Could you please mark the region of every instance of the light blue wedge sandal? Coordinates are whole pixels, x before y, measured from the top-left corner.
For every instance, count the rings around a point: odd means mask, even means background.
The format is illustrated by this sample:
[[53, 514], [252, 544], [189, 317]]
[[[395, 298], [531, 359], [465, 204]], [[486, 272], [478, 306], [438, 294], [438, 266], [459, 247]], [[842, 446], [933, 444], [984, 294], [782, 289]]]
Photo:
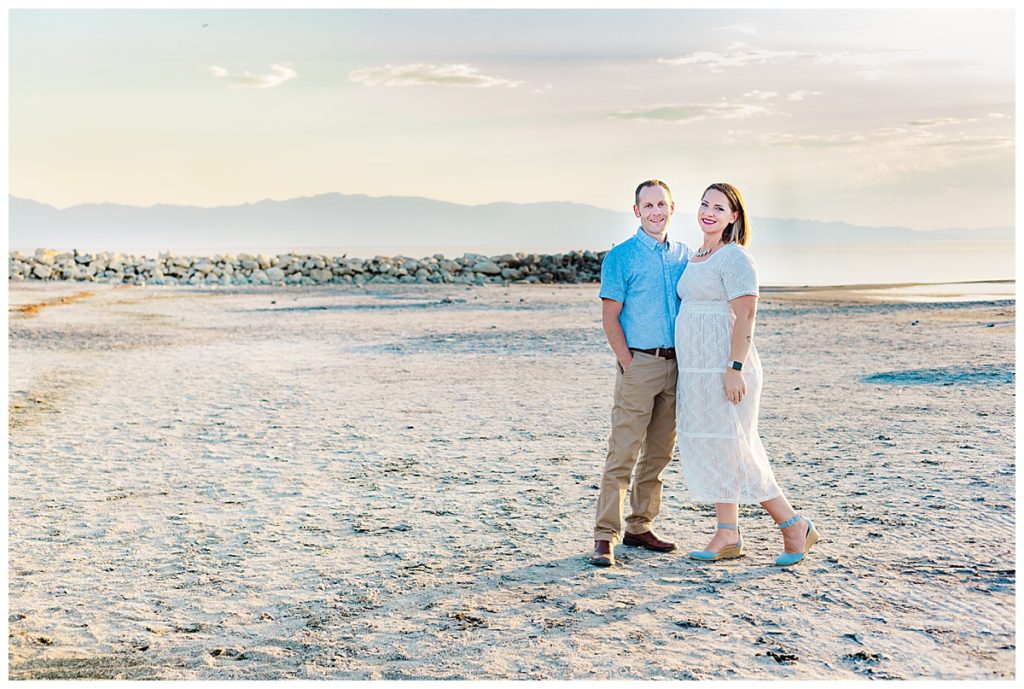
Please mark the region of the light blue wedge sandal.
[[695, 559], [702, 561], [711, 561], [735, 558], [743, 556], [743, 545], [742, 534], [739, 529], [738, 525], [722, 523], [718, 523], [716, 528], [723, 529], [736, 530], [739, 535], [739, 540], [737, 544], [731, 546], [727, 546], [716, 552], [708, 550], [697, 550], [689, 552], [689, 557]]
[[792, 566], [804, 560], [806, 554], [819, 539], [819, 534], [811, 520], [798, 514], [785, 522], [777, 525], [780, 529], [784, 529], [795, 524], [802, 518], [807, 522], [807, 533], [805, 547], [803, 552], [791, 553], [785, 552], [776, 559], [775, 566]]

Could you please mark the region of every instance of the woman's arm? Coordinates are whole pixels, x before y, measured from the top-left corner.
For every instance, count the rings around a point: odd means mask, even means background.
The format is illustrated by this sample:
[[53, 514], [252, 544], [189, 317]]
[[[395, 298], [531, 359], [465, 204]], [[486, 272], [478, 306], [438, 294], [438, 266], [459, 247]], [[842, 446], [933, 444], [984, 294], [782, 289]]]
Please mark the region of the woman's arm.
[[[729, 303], [735, 318], [733, 329], [729, 361], [735, 361], [744, 362], [750, 350], [755, 322], [757, 295], [745, 295], [733, 299]], [[741, 372], [728, 367], [724, 376], [725, 396], [731, 403], [738, 404], [746, 394], [746, 387]]]

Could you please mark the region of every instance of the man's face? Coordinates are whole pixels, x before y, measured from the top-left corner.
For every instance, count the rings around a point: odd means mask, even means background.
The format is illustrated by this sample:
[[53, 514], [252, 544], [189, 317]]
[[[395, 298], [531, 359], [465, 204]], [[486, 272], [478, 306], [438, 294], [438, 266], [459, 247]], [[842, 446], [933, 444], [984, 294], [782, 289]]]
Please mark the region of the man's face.
[[666, 231], [671, 217], [674, 211], [674, 205], [667, 191], [659, 185], [643, 187], [639, 194], [639, 204], [634, 206], [634, 213], [641, 222], [641, 226], [649, 235], [658, 238]]

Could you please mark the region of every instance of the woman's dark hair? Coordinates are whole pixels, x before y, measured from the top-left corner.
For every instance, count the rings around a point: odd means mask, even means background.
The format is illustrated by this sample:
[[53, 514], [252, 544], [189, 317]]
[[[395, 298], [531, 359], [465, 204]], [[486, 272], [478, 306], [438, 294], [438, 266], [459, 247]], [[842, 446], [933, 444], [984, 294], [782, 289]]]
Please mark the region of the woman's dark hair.
[[735, 222], [729, 224], [722, 233], [722, 243], [736, 242], [742, 246], [748, 246], [750, 239], [751, 231], [742, 196], [737, 188], [727, 183], [713, 183], [705, 190], [704, 194], [713, 189], [718, 191], [725, 195], [732, 212], [738, 212], [738, 216]]

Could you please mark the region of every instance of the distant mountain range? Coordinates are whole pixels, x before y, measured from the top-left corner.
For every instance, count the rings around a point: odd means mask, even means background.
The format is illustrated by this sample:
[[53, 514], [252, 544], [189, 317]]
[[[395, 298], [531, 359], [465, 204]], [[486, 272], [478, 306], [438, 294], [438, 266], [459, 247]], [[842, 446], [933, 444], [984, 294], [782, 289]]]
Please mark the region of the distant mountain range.
[[[186, 246], [239, 251], [254, 247], [288, 250], [304, 247], [334, 247], [358, 254], [358, 247], [414, 247], [509, 246], [527, 251], [585, 249], [604, 250], [628, 237], [638, 225], [631, 212], [617, 212], [592, 206], [566, 202], [526, 203], [497, 203], [469, 206], [416, 197], [329, 194], [210, 208], [164, 204], [145, 207], [111, 204], [82, 204], [63, 209], [26, 199], [9, 196], [9, 247], [23, 249], [46, 247], [62, 249], [135, 251], [139, 248], [179, 250]], [[796, 219], [754, 218], [752, 222], [756, 244], [850, 244], [961, 240], [1013, 239], [1014, 230], [1008, 227], [919, 231], [896, 227], [862, 227], [844, 223]], [[688, 210], [674, 217], [672, 236], [692, 244], [699, 239]]]

